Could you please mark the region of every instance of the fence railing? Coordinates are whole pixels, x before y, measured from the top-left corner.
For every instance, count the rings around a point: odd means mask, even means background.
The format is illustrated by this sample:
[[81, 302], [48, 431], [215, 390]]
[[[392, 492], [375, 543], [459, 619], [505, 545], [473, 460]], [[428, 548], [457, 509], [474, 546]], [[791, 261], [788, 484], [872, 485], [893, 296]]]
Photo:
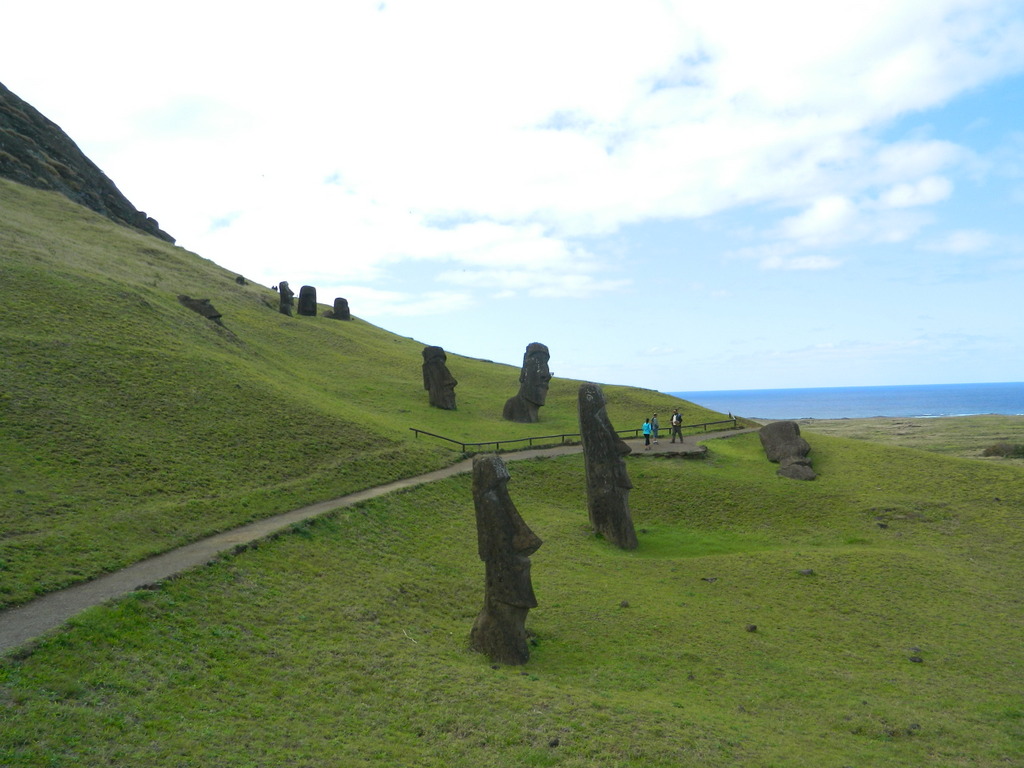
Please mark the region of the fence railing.
[[[458, 445], [465, 454], [470, 449], [489, 449], [492, 445], [495, 452], [502, 451], [501, 445], [528, 444], [520, 447], [532, 447], [536, 444], [547, 445], [555, 441], [562, 444], [579, 442], [580, 433], [572, 433], [529, 437], [504, 440], [477, 442], [465, 442], [419, 429], [410, 427], [417, 439], [421, 435], [427, 436]], [[689, 429], [702, 428], [706, 434], [708, 427], [729, 424], [734, 430], [737, 426], [737, 419], [733, 417], [728, 419], [696, 424], [682, 425], [679, 429]], [[615, 431], [621, 437], [639, 437], [642, 432], [642, 428]], [[671, 427], [659, 428], [659, 433], [671, 434]]]

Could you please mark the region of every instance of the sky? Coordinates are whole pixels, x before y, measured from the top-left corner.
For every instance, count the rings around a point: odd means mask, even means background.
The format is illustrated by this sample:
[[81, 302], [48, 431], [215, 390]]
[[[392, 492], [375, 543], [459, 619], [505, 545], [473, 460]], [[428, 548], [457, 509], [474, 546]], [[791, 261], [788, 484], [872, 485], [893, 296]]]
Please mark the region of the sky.
[[260, 284], [314, 285], [321, 304], [344, 296], [356, 317], [452, 353], [519, 366], [528, 343], [545, 343], [554, 376], [672, 391], [1024, 381], [1024, 71], [1024, 2], [995, 0], [734, 1], [730, 2], [401, 0], [252, 4], [183, 0], [173, 3], [39, 1], [5, 9], [0, 81], [59, 125], [128, 197], [188, 249]]

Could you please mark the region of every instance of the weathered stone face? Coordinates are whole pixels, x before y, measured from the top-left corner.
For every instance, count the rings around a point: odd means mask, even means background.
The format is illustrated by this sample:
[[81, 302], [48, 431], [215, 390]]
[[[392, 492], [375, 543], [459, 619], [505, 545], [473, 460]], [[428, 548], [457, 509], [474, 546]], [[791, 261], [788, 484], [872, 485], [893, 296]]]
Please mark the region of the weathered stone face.
[[316, 289], [312, 286], [305, 285], [300, 288], [298, 303], [298, 314], [302, 316], [317, 316], [317, 308]]
[[799, 426], [794, 421], [780, 421], [767, 424], [759, 430], [759, 436], [768, 460], [780, 464], [777, 474], [791, 479], [812, 480], [816, 478], [816, 474], [811, 467], [811, 462], [807, 457], [811, 449], [809, 443], [800, 436]]
[[451, 374], [446, 366], [447, 356], [443, 349], [438, 346], [428, 346], [423, 349], [422, 354], [424, 360], [422, 368], [424, 388], [429, 392], [429, 405], [447, 410], [456, 410], [456, 402], [454, 389], [458, 382]]
[[334, 319], [345, 320], [351, 320], [350, 308], [347, 299], [343, 298], [336, 298], [333, 305], [333, 314], [331, 315]]
[[292, 315], [292, 311], [294, 292], [291, 290], [287, 281], [281, 281], [278, 286], [279, 294], [279, 309], [280, 313], [290, 316]]
[[503, 418], [520, 423], [536, 423], [539, 419], [539, 408], [545, 404], [551, 375], [548, 365], [550, 356], [548, 348], [543, 344], [535, 342], [527, 346], [519, 379], [520, 387], [518, 394], [506, 402], [503, 412]]
[[523, 664], [530, 658], [524, 621], [529, 609], [537, 605], [530, 576], [530, 557], [543, 542], [525, 523], [508, 494], [507, 485], [509, 475], [504, 463], [498, 456], [477, 456], [473, 463], [473, 495], [476, 514], [479, 558], [485, 562], [485, 592], [484, 605], [477, 617], [470, 634], [470, 644], [473, 649], [486, 654], [494, 661], [509, 664]]
[[623, 458], [631, 452], [630, 447], [618, 436], [607, 415], [605, 398], [599, 385], [591, 383], [580, 384], [578, 395], [578, 412], [585, 467], [589, 518], [596, 532], [620, 548], [635, 549], [638, 544], [629, 507], [629, 492], [632, 486]]

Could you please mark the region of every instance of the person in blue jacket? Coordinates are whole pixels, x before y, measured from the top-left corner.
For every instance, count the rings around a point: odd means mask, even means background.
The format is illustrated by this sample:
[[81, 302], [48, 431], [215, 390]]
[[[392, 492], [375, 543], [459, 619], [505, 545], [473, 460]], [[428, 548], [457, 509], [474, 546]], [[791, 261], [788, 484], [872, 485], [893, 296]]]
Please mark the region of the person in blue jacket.
[[642, 426], [642, 431], [645, 442], [645, 450], [650, 450], [652, 429], [652, 426], [649, 418], [646, 418]]

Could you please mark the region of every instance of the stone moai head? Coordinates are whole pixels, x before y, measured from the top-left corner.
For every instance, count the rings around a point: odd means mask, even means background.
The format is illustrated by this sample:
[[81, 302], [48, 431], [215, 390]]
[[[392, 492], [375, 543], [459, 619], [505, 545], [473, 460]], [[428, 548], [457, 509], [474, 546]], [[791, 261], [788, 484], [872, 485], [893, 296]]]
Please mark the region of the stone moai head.
[[520, 395], [526, 400], [538, 406], [544, 405], [552, 376], [549, 369], [549, 362], [550, 356], [548, 346], [535, 342], [528, 345], [524, 354], [523, 364], [520, 376]]
[[485, 594], [484, 605], [477, 617], [470, 635], [471, 646], [496, 661], [509, 664], [523, 664], [530, 658], [524, 622], [529, 609], [537, 605], [530, 574], [530, 557], [543, 542], [525, 523], [508, 494], [507, 485], [509, 474], [504, 462], [498, 456], [478, 456], [474, 459], [472, 487], [476, 515], [479, 557], [485, 564]]
[[279, 300], [279, 309], [280, 313], [291, 316], [293, 303], [294, 292], [291, 290], [287, 281], [281, 281], [278, 288], [280, 297]]
[[458, 382], [451, 374], [446, 365], [447, 357], [443, 349], [438, 346], [428, 346], [423, 349], [422, 354], [424, 360], [422, 368], [424, 387], [429, 393], [429, 401], [432, 406], [447, 410], [456, 410], [455, 394], [454, 390]]
[[343, 298], [335, 298], [333, 306], [333, 318], [341, 320], [351, 320], [350, 308], [347, 299]]
[[539, 408], [544, 405], [552, 376], [548, 366], [549, 352], [545, 345], [535, 342], [527, 346], [519, 378], [520, 384], [519, 392], [505, 403], [502, 418], [521, 423], [534, 423], [539, 421]]
[[807, 458], [811, 448], [809, 444], [800, 434], [799, 425], [793, 421], [779, 421], [766, 424], [759, 431], [759, 437], [769, 461], [779, 463], [778, 475], [798, 480], [813, 480], [817, 476], [811, 465], [811, 461]]
[[316, 290], [314, 286], [305, 285], [300, 288], [298, 303], [298, 314], [304, 316], [317, 316], [317, 307]]
[[581, 441], [583, 446], [589, 517], [595, 531], [620, 548], [635, 549], [638, 544], [630, 512], [628, 497], [632, 486], [624, 459], [632, 450], [618, 435], [607, 416], [606, 401], [600, 386], [592, 383], [580, 384], [578, 395], [578, 407]]

